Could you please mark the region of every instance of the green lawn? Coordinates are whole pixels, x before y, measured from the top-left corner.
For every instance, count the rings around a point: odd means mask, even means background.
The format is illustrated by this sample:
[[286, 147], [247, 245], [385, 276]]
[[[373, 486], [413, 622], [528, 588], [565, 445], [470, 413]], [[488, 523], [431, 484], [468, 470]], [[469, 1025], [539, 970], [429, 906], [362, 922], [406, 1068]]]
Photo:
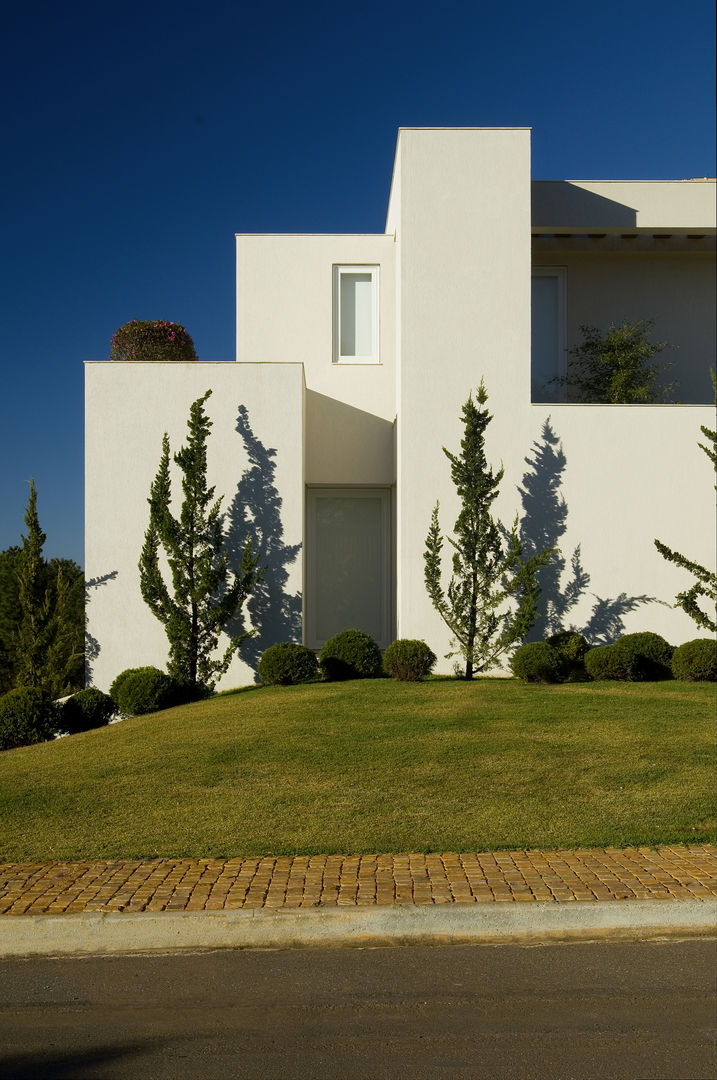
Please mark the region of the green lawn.
[[132, 857], [226, 856], [293, 853], [513, 849], [714, 841], [716, 831], [714, 686], [688, 683], [533, 685], [498, 679], [470, 683], [436, 679], [423, 684], [402, 684], [384, 680], [247, 690], [48, 743], [0, 753], [0, 859], [8, 861]]

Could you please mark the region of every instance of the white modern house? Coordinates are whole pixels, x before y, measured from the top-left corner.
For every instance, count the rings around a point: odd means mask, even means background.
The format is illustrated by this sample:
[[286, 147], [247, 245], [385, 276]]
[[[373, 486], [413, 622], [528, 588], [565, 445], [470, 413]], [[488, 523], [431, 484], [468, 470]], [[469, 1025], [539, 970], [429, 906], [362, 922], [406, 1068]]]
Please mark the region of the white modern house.
[[[257, 632], [221, 682], [224, 688], [252, 681], [258, 655], [277, 640], [301, 640], [315, 648], [338, 630], [359, 626], [385, 646], [396, 636], [424, 638], [440, 658], [450, 650], [449, 633], [430, 605], [423, 583], [423, 548], [433, 506], [439, 498], [442, 526], [450, 532], [458, 508], [442, 446], [457, 450], [461, 435], [460, 408], [483, 377], [494, 419], [488, 430], [489, 458], [506, 469], [496, 513], [507, 524], [518, 514], [527, 549], [557, 544], [563, 555], [543, 578], [543, 609], [535, 632], [574, 625], [597, 643], [638, 628], [657, 631], [676, 644], [698, 635], [695, 625], [671, 603], [691, 579], [656, 553], [654, 537], [707, 565], [714, 563], [715, 535], [712, 465], [698, 447], [700, 424], [715, 425], [710, 374], [715, 354], [715, 181], [711, 180], [531, 182], [529, 129], [485, 129], [405, 129], [399, 133], [386, 227], [381, 235], [237, 235], [237, 347], [235, 363], [90, 363], [86, 365], [86, 549], [92, 682], [104, 689], [124, 667], [166, 663], [165, 632], [141, 599], [137, 564], [148, 517], [147, 495], [159, 461], [162, 434], [168, 431], [173, 451], [185, 440], [189, 405], [210, 388], [209, 478], [224, 495], [230, 546], [237, 551], [248, 529], [269, 572], [245, 615]], [[580, 327], [652, 318], [655, 338], [669, 340], [678, 405], [605, 405], [575, 404], [568, 380], [569, 349], [581, 341]]]

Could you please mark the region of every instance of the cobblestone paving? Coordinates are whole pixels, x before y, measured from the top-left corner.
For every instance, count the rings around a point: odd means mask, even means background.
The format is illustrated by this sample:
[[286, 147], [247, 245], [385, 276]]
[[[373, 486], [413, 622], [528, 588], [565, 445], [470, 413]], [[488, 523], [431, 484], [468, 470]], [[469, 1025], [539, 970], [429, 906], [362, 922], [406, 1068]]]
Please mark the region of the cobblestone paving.
[[192, 911], [230, 909], [436, 904], [455, 903], [608, 901], [615, 899], [703, 899], [717, 895], [717, 847], [679, 845], [656, 849], [640, 848], [445, 854], [324, 855], [221, 859], [172, 859], [0, 864], [0, 914], [12, 915], [98, 911]]

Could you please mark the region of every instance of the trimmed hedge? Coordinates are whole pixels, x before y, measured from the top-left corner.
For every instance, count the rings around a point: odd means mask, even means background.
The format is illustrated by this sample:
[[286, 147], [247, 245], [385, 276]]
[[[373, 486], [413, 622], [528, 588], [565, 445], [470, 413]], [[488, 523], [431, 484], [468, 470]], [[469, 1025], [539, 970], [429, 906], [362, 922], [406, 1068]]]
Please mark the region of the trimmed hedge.
[[133, 320], [118, 328], [111, 341], [110, 354], [110, 361], [149, 361], [153, 362], [172, 361], [197, 361], [198, 357], [191, 336], [181, 324], [162, 320]]
[[638, 681], [642, 678], [640, 662], [637, 656], [628, 649], [622, 650], [618, 644], [611, 644], [596, 647], [589, 649], [585, 656], [585, 666], [587, 674], [594, 680]]
[[383, 669], [385, 673], [394, 679], [401, 681], [419, 681], [430, 674], [437, 659], [434, 653], [424, 641], [412, 639], [397, 639], [389, 645], [383, 656]]
[[270, 646], [262, 655], [257, 668], [257, 674], [262, 684], [269, 685], [294, 685], [315, 679], [318, 674], [318, 663], [315, 653], [307, 647], [291, 642], [283, 642]]
[[58, 710], [46, 692], [38, 688], [21, 687], [9, 691], [0, 698], [0, 750], [9, 749], [33, 744], [49, 740], [58, 732]]
[[92, 687], [80, 691], [63, 703], [60, 726], [70, 734], [74, 734], [107, 725], [109, 721], [118, 711], [118, 707], [110, 696], [96, 688]]
[[717, 681], [717, 640], [708, 638], [698, 638], [687, 642], [675, 649], [672, 658], [672, 673], [676, 679], [691, 681]]
[[110, 688], [110, 695], [121, 713], [131, 715], [140, 715], [174, 706], [188, 700], [188, 696], [177, 682], [156, 667], [148, 666], [140, 668], [127, 669], [114, 680]]
[[532, 642], [520, 646], [514, 654], [510, 662], [511, 669], [516, 677], [525, 681], [553, 683], [561, 681], [565, 668], [565, 664], [558, 650], [547, 642]]
[[325, 643], [319, 654], [319, 663], [326, 679], [330, 681], [337, 681], [349, 679], [379, 677], [382, 673], [382, 665], [381, 652], [376, 642], [367, 634], [360, 630], [350, 629], [336, 635]]
[[671, 662], [674, 649], [664, 638], [654, 632], [640, 632], [621, 636], [615, 643], [622, 650], [628, 652], [638, 660], [639, 678], [649, 680], [671, 678]]
[[564, 631], [553, 635], [547, 638], [547, 643], [557, 650], [561, 657], [563, 664], [563, 679], [570, 681], [581, 681], [587, 678], [584, 660], [586, 654], [590, 646], [585, 638], [580, 633], [573, 631]]

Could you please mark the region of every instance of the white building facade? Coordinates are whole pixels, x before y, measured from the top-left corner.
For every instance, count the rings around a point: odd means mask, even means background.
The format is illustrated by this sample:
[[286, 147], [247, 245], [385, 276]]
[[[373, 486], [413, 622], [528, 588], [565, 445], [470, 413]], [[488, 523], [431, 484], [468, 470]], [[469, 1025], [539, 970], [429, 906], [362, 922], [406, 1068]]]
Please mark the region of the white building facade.
[[[210, 388], [209, 479], [224, 496], [230, 551], [238, 553], [248, 532], [268, 571], [243, 616], [256, 631], [222, 680], [222, 688], [251, 682], [262, 650], [279, 640], [301, 640], [314, 649], [339, 630], [359, 626], [385, 646], [396, 637], [424, 638], [440, 658], [450, 651], [450, 635], [428, 601], [423, 581], [423, 549], [432, 509], [439, 499], [442, 527], [449, 533], [459, 510], [442, 446], [455, 451], [461, 439], [460, 407], [483, 378], [493, 419], [486, 436], [489, 460], [506, 468], [496, 515], [509, 525], [517, 513], [527, 551], [555, 544], [562, 554], [543, 577], [543, 607], [533, 635], [575, 626], [596, 644], [631, 630], [654, 629], [676, 644], [698, 635], [694, 624], [671, 604], [690, 578], [658, 556], [655, 537], [705, 565], [713, 565], [715, 545], [712, 465], [698, 447], [701, 425], [715, 426], [710, 370], [715, 354], [715, 188], [712, 180], [636, 182], [530, 182], [530, 132], [525, 129], [405, 129], [399, 135], [386, 229], [383, 235], [237, 236], [237, 363], [94, 363], [86, 365], [86, 563], [91, 682], [103, 688], [125, 667], [167, 663], [166, 636], [140, 597], [138, 563], [148, 512], [146, 501], [166, 430], [174, 450], [185, 440], [189, 405]], [[678, 405], [611, 406], [573, 403], [570, 385], [560, 381], [583, 325], [599, 326], [652, 318], [655, 338], [669, 340]]]

